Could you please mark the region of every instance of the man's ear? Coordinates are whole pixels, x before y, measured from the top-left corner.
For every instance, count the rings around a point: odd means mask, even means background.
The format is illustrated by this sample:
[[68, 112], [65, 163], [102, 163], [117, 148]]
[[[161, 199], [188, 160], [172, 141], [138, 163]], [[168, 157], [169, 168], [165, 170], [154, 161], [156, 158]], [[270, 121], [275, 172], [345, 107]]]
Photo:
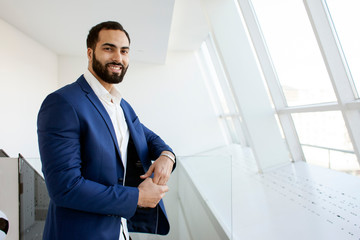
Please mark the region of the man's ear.
[[92, 61], [93, 55], [93, 49], [89, 48], [87, 50], [87, 56], [89, 61]]

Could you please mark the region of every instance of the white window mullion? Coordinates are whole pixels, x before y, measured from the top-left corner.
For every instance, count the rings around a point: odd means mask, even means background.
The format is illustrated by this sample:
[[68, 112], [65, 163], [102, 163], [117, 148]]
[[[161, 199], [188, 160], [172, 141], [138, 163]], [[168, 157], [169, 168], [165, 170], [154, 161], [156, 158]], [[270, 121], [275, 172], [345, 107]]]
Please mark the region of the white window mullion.
[[346, 104], [346, 108], [349, 110], [358, 110], [359, 112], [360, 108], [360, 101], [358, 100], [350, 103], [348, 103]]
[[[286, 108], [287, 104], [282, 90], [268, 50], [259, 24], [257, 18], [250, 0], [238, 0], [239, 5], [243, 15], [250, 36], [253, 43], [254, 49], [257, 55], [259, 63], [263, 72], [264, 77], [267, 83], [269, 90], [271, 96], [275, 107], [275, 109], [282, 109]], [[279, 115], [279, 120], [283, 130], [292, 159], [295, 161], [303, 161], [305, 160], [301, 145], [292, 119], [290, 114], [287, 113]]]
[[231, 112], [235, 112], [237, 116], [232, 116], [231, 119], [236, 131], [235, 133], [239, 141], [242, 146], [249, 146], [248, 141], [246, 135], [246, 127], [245, 127], [241, 117], [241, 112], [238, 104], [237, 103], [231, 83], [228, 81], [228, 77], [226, 71], [223, 67], [223, 64], [217, 50], [216, 45], [211, 34], [205, 41], [207, 45], [209, 54], [211, 58], [214, 63], [214, 69], [220, 81], [219, 82], [224, 93], [224, 96], [226, 96], [226, 101]]
[[330, 102], [332, 103], [324, 103], [308, 105], [302, 106], [288, 107], [281, 109], [279, 109], [277, 110], [278, 114], [284, 114], [289, 113], [287, 114], [300, 113], [312, 112], [331, 111], [337, 111], [341, 110], [341, 109], [338, 103], [334, 102]]
[[351, 77], [343, 52], [328, 10], [324, 0], [304, 0], [304, 3], [314, 30], [317, 39], [334, 88], [344, 119], [346, 125], [348, 129], [349, 135], [352, 141], [355, 153], [357, 157], [358, 161], [360, 161], [360, 114], [359, 110], [355, 109], [348, 109], [347, 106], [355, 101], [355, 95], [353, 89]]
[[233, 94], [227, 81], [225, 73], [220, 60], [218, 56], [210, 35], [208, 37], [199, 50], [196, 55], [198, 59], [200, 68], [207, 87], [210, 94], [214, 109], [218, 117], [223, 130], [227, 131], [226, 137], [229, 143], [235, 143], [240, 144], [243, 146], [247, 146], [247, 142], [244, 133], [244, 128], [238, 108], [234, 99]]

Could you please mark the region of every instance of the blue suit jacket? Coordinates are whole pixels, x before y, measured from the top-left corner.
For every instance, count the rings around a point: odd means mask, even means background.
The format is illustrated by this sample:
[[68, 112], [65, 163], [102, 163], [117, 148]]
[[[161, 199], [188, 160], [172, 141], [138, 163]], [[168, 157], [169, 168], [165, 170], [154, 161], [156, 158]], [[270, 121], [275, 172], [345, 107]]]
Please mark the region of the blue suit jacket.
[[[121, 160], [119, 148], [112, 123], [105, 109], [82, 75], [77, 81], [58, 90], [47, 97], [42, 104], [38, 117], [38, 137], [42, 168], [50, 197], [50, 202], [44, 232], [44, 239], [56, 240], [87, 239], [102, 239], [117, 240], [119, 236], [121, 217], [127, 218], [129, 231], [163, 234], [169, 233], [169, 225], [162, 200], [155, 209], [137, 209], [138, 191], [137, 186], [123, 186], [124, 167]], [[139, 161], [141, 168], [141, 172], [146, 172], [151, 165], [151, 161], [157, 158], [163, 150], [172, 151], [159, 136], [141, 124], [133, 109], [126, 101], [122, 99], [121, 104], [130, 133], [129, 149], [128, 162]], [[138, 175], [129, 177], [138, 179]]]

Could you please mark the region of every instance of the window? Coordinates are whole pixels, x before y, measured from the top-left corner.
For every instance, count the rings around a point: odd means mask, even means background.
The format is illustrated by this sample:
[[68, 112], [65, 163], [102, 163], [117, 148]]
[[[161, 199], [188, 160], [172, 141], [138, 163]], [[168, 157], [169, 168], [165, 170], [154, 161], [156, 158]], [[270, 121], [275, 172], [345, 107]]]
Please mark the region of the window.
[[346, 58], [346, 61], [350, 70], [354, 82], [354, 91], [359, 99], [360, 79], [360, 67], [359, 69], [360, 61], [360, 33], [356, 27], [360, 20], [359, 9], [360, 11], [360, 2], [356, 0], [344, 0], [340, 1], [336, 0], [327, 0], [326, 2], [338, 35], [343, 50]]
[[252, 0], [253, 5], [260, 25], [269, 51], [287, 102], [287, 106], [293, 106], [336, 101], [336, 99], [329, 77], [314, 35], [311, 25], [307, 16], [303, 1], [299, 0], [275, 0], [271, 1], [261, 0]]
[[325, 112], [318, 112], [298, 113], [292, 114], [294, 121], [299, 137], [301, 143], [306, 144], [323, 147], [343, 149], [344, 150], [353, 150], [353, 149], [341, 112], [337, 111], [327, 111]]
[[[360, 157], [360, 106], [359, 93], [355, 90], [360, 88], [360, 72], [356, 73], [359, 63], [360, 49], [357, 44], [360, 40], [357, 32], [350, 26], [359, 21], [360, 17], [355, 18], [360, 5], [350, 0], [341, 1], [327, 0], [328, 8], [324, 0], [275, 0], [271, 1], [261, 0], [238, 1], [243, 9], [245, 19], [267, 83], [292, 157], [295, 161], [304, 160], [310, 163], [354, 174], [360, 175], [359, 161]], [[342, 47], [344, 51], [347, 62], [342, 53]], [[346, 63], [352, 71], [350, 75]]]
[[308, 163], [309, 163], [347, 172], [355, 172], [360, 170], [359, 165], [354, 154], [353, 147], [344, 122], [342, 115], [340, 111], [329, 111], [325, 112], [298, 113], [292, 114], [299, 138], [302, 145], [305, 157]]
[[197, 54], [200, 66], [210, 94], [213, 98], [213, 104], [221, 122], [226, 131], [231, 143], [237, 143], [243, 145], [247, 145], [243, 134], [241, 118], [234, 98], [221, 63], [218, 57], [213, 43], [209, 34], [209, 36], [203, 43]]

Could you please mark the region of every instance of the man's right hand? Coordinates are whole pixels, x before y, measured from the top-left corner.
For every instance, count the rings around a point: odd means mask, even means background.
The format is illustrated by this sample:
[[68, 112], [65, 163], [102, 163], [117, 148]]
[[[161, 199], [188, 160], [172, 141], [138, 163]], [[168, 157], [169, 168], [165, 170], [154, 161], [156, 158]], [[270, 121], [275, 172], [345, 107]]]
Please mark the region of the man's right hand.
[[156, 206], [159, 202], [165, 195], [165, 194], [169, 189], [167, 185], [158, 185], [154, 183], [153, 182], [152, 178], [147, 178], [138, 186], [139, 192], [138, 206], [143, 207], [155, 208]]

